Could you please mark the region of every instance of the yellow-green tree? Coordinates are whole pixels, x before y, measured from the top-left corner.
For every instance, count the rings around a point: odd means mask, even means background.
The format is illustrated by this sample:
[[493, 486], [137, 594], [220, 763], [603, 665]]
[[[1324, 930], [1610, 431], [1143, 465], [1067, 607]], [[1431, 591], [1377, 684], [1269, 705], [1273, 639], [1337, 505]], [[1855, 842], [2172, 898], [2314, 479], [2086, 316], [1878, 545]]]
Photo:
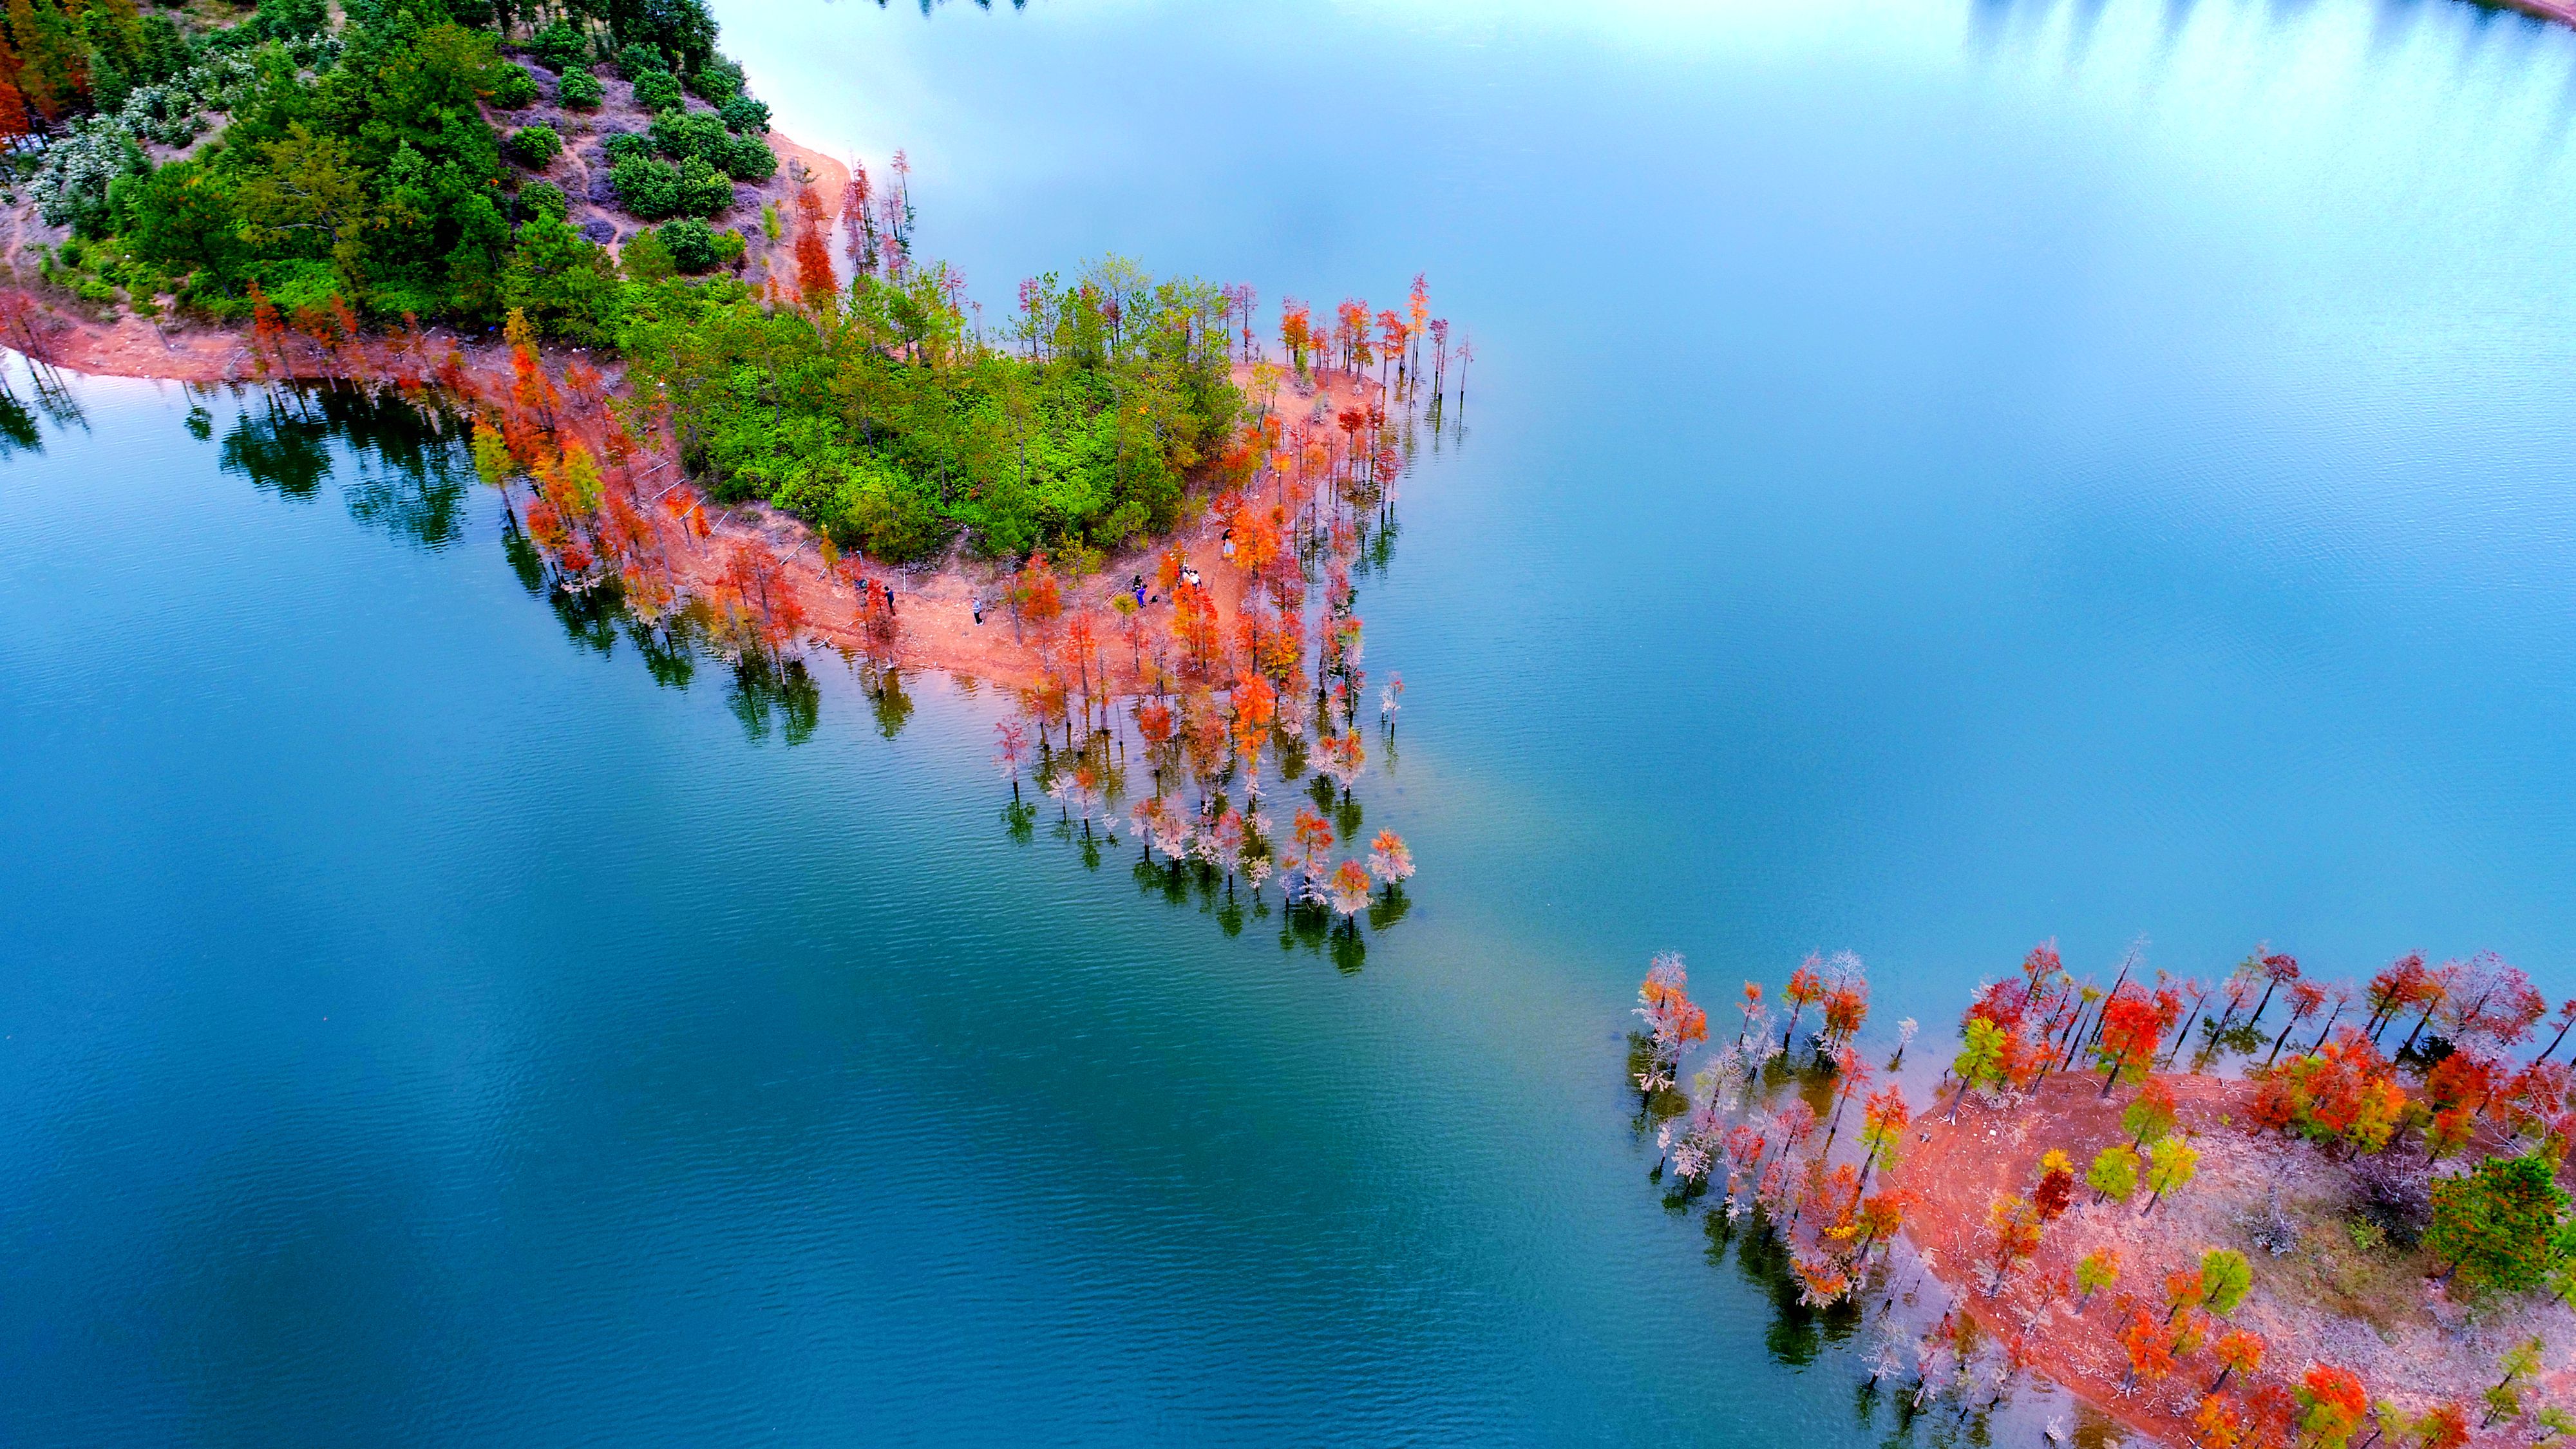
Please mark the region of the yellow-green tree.
[[2180, 1137], [2168, 1137], [2155, 1144], [2144, 1179], [2152, 1195], [2142, 1209], [2141, 1216], [2150, 1214], [2162, 1197], [2189, 1184], [2196, 1175], [2198, 1152]]
[[2086, 1176], [2086, 1183], [2097, 1192], [2096, 1203], [2112, 1199], [2126, 1201], [2136, 1190], [2141, 1160], [2135, 1151], [2124, 1144], [2113, 1144], [2102, 1149], [2096, 1156]]

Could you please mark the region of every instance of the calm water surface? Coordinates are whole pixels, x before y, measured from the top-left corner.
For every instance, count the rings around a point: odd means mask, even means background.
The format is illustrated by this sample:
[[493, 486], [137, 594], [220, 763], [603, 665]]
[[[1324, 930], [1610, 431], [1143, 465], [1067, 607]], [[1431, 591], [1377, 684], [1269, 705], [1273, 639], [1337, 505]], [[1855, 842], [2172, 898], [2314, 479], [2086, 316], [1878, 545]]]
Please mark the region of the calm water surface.
[[2264, 936], [2330, 973], [2494, 946], [2564, 993], [2576, 920], [2576, 479], [2576, 37], [2435, 0], [1334, 6], [1037, 3], [1024, 12], [734, 0], [726, 37], [801, 140], [913, 161], [925, 241], [999, 305], [1020, 276], [1108, 250], [1306, 300], [1394, 299], [1417, 269], [1477, 343], [1465, 424], [1406, 479], [1393, 567], [1363, 584], [1371, 670], [1411, 684], [1396, 763], [1362, 794], [1425, 863], [1412, 910], [1351, 975], [1257, 919], [1238, 934], [1049, 838], [1012, 841], [987, 753], [992, 698], [916, 679], [905, 719], [828, 669], [812, 727], [730, 693], [720, 667], [661, 685], [630, 643], [530, 596], [505, 553], [495, 504], [391, 423], [275, 427], [267, 400], [88, 382], [0, 470], [0, 1094], [0, 1441], [39, 1445], [1488, 1441], [1878, 1444], [1891, 1424], [1855, 1413], [1852, 1342], [1836, 1343], [1650, 1192], [1619, 1080], [1626, 1004], [1649, 951], [1679, 947], [1714, 986], [1840, 946], [1870, 960], [1881, 1014], [1947, 1023], [1964, 989], [2050, 934], [2082, 965], [2147, 932], [2157, 963], [2207, 972]]

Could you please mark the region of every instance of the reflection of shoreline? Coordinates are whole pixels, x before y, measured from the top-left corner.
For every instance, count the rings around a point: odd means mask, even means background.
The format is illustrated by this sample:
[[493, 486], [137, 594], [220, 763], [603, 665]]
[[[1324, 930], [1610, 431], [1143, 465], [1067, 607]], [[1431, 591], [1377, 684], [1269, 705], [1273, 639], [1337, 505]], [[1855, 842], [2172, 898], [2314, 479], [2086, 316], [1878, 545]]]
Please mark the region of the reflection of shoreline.
[[[1267, 571], [1243, 553], [1247, 581], [1276, 598], [1322, 575], [1323, 619], [1341, 624], [1312, 716], [1295, 688], [1275, 694], [1249, 674], [1168, 683], [1165, 696], [1085, 699], [1071, 716], [1062, 688], [1003, 692], [995, 724], [1011, 792], [1001, 820], [1013, 842], [1030, 844], [1042, 827], [1094, 871], [1129, 852], [1139, 892], [1212, 916], [1229, 937], [1276, 916], [1281, 950], [1325, 954], [1345, 973], [1359, 971], [1367, 953], [1360, 925], [1384, 932], [1408, 915], [1411, 856], [1398, 834], [1381, 828], [1360, 855], [1368, 802], [1351, 788], [1368, 760], [1384, 775], [1395, 770], [1398, 679], [1383, 692], [1378, 730], [1363, 744], [1354, 581], [1386, 567], [1394, 534], [1378, 485], [1360, 478], [1344, 500], [1357, 516], [1334, 519], [1331, 553], [1270, 553]], [[217, 450], [217, 467], [282, 500], [311, 503], [335, 480], [352, 520], [433, 552], [457, 545], [475, 515], [496, 526], [510, 570], [532, 599], [548, 604], [572, 644], [605, 659], [629, 642], [656, 684], [684, 689], [705, 678], [755, 745], [779, 736], [790, 747], [813, 737], [828, 674], [802, 649], [776, 652], [739, 628], [740, 609], [717, 596], [639, 608], [614, 579], [566, 575], [563, 555], [547, 552], [542, 521], [471, 506], [491, 437], [441, 389], [403, 389], [338, 379], [314, 384], [189, 384], [188, 433]], [[881, 649], [844, 655], [880, 735], [896, 738], [915, 711], [906, 665]], [[78, 400], [46, 364], [34, 363], [36, 406], [60, 426], [79, 426]], [[239, 406], [220, 431], [208, 406], [221, 387]], [[952, 669], [949, 684], [963, 697], [982, 692], [977, 676]], [[0, 380], [0, 400], [31, 421], [34, 412]], [[1188, 599], [1212, 594], [1214, 580], [1179, 590]], [[17, 438], [0, 417], [0, 444]]]

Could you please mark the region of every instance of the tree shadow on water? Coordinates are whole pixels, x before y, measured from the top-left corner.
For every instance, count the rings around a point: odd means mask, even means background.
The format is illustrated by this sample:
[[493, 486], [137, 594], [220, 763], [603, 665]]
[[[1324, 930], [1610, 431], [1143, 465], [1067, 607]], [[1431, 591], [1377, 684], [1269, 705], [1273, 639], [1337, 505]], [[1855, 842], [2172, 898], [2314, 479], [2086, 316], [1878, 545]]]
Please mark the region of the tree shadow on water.
[[754, 654], [738, 663], [732, 668], [726, 702], [752, 743], [764, 743], [775, 726], [787, 746], [799, 745], [811, 737], [819, 717], [819, 691], [800, 659], [789, 659], [776, 667], [764, 656]]
[[[218, 466], [284, 498], [308, 502], [334, 473], [334, 451], [344, 447], [354, 460], [358, 477], [342, 489], [352, 519], [429, 551], [443, 550], [461, 537], [471, 466], [463, 451], [463, 427], [441, 412], [417, 406], [394, 390], [334, 383], [261, 388], [242, 409], [219, 445]], [[201, 439], [211, 434], [211, 416], [199, 405], [188, 414], [188, 431]]]
[[219, 446], [218, 465], [222, 470], [246, 477], [254, 487], [293, 501], [311, 501], [332, 471], [327, 424], [300, 406], [301, 398], [291, 392], [269, 391], [259, 404], [240, 413]]
[[1844, 1343], [1853, 1337], [1865, 1319], [1862, 1309], [1849, 1297], [1821, 1309], [1805, 1304], [1789, 1250], [1759, 1209], [1738, 1222], [1726, 1223], [1722, 1208], [1709, 1213], [1712, 1263], [1723, 1256], [1725, 1241], [1734, 1242], [1737, 1267], [1744, 1280], [1770, 1298], [1774, 1314], [1764, 1333], [1765, 1348], [1782, 1364], [1800, 1368], [1812, 1364], [1826, 1345]]

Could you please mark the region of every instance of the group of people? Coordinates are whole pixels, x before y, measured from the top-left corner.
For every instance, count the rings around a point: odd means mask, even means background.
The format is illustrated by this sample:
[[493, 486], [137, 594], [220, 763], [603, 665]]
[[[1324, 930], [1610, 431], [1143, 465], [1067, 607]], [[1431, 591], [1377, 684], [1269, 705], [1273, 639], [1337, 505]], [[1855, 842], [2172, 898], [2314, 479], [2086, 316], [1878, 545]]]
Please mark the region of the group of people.
[[[1159, 601], [1159, 596], [1149, 594], [1144, 575], [1140, 572], [1132, 575], [1128, 590], [1139, 610]], [[1195, 588], [1202, 586], [1201, 575], [1195, 567], [1185, 563], [1179, 572], [1182, 584]], [[1230, 563], [1235, 557], [1235, 544], [1231, 528], [1222, 532], [1220, 548], [1222, 557]], [[985, 598], [981, 593], [971, 597], [970, 606], [974, 623], [979, 626], [984, 622]], [[886, 607], [891, 613], [894, 607], [893, 592], [889, 584], [885, 589]]]

